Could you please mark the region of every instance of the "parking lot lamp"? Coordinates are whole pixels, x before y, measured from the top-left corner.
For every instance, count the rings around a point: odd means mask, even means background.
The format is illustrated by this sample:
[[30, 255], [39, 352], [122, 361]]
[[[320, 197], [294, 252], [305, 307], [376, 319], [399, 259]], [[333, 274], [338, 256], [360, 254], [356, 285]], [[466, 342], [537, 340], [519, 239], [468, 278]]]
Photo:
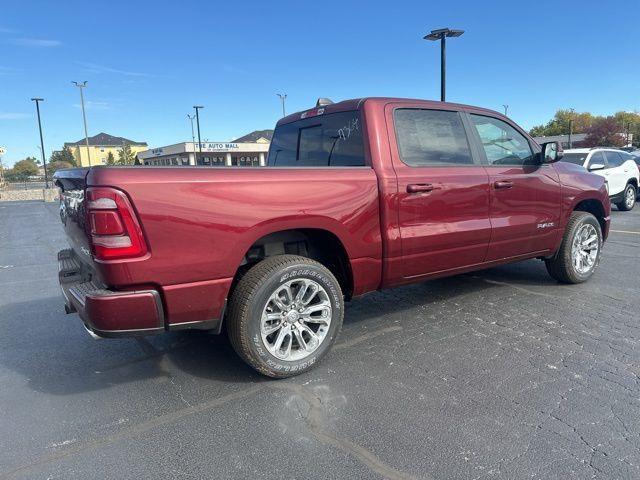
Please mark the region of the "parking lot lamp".
[[31, 101], [34, 101], [36, 105], [38, 123], [39, 129], [40, 141], [41, 147], [40, 145], [41, 152], [44, 171], [45, 181], [45, 187], [49, 189], [47, 170], [46, 160], [43, 139], [43, 135], [42, 131], [40, 111], [39, 106], [39, 102], [44, 101], [44, 98], [31, 98]]
[[285, 109], [285, 101], [287, 97], [287, 94], [283, 94], [277, 93], [276, 95], [281, 99], [282, 105], [282, 116], [284, 117], [286, 116]]
[[503, 104], [504, 110], [504, 115], [507, 116], [508, 116], [508, 111], [509, 105], [507, 104]]
[[[193, 120], [195, 119], [195, 115], [191, 115], [187, 114], [187, 116], [189, 119], [191, 124], [192, 140], [192, 144], [194, 148], [194, 157], [195, 155], [195, 137]], [[195, 163], [197, 166], [197, 161]]]
[[[81, 82], [72, 81], [73, 84], [79, 88], [80, 92], [81, 102], [81, 106], [83, 118], [85, 137], [85, 143], [87, 151], [88, 161], [90, 167], [91, 165], [91, 158], [89, 146], [87, 125], [84, 102], [83, 88], [86, 88], [87, 81]], [[80, 165], [82, 163], [81, 158], [81, 154], [79, 154]]]
[[199, 119], [199, 109], [205, 108], [202, 106], [192, 106], [195, 110], [196, 119], [198, 136], [199, 150], [200, 155], [202, 153], [201, 140], [200, 128]]
[[433, 41], [440, 40], [441, 48], [441, 101], [445, 102], [446, 66], [446, 37], [460, 37], [464, 32], [464, 30], [444, 28], [433, 30], [428, 34], [423, 37], [423, 39]]

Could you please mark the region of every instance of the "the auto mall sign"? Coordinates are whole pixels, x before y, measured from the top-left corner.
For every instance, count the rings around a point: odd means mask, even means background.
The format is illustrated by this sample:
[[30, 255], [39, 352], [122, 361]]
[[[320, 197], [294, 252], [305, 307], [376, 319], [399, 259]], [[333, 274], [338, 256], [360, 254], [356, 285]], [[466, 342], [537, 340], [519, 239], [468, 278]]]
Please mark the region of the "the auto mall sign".
[[[201, 143], [200, 145], [202, 151], [210, 152], [221, 151], [225, 151], [237, 149], [239, 148], [237, 143]], [[195, 142], [195, 148], [197, 149], [199, 148], [199, 144]]]

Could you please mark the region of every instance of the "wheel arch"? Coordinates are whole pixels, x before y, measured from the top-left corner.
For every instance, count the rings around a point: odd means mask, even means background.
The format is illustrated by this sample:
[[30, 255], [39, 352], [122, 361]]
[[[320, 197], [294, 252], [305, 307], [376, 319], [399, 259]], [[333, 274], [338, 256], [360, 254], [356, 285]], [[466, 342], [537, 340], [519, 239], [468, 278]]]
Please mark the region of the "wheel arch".
[[602, 231], [604, 232], [606, 228], [605, 218], [606, 216], [606, 211], [604, 206], [600, 200], [593, 198], [588, 198], [580, 201], [575, 205], [572, 211], [582, 211], [590, 213], [595, 216], [599, 223]]
[[229, 295], [243, 275], [254, 265], [266, 258], [277, 255], [288, 254], [298, 255], [316, 260], [330, 270], [338, 281], [343, 292], [347, 299], [352, 296], [354, 285], [353, 272], [351, 266], [350, 257], [344, 244], [336, 233], [324, 228], [312, 228], [301, 227], [273, 231], [262, 235], [258, 238], [246, 249], [234, 276]]

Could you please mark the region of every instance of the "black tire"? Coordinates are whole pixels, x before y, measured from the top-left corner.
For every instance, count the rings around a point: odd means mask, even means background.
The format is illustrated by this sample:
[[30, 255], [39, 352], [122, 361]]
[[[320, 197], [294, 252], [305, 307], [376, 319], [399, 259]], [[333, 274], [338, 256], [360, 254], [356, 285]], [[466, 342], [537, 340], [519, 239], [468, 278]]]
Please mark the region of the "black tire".
[[[635, 205], [637, 194], [636, 188], [633, 184], [629, 183], [625, 188], [623, 195], [623, 199], [618, 203], [616, 203], [617, 208], [622, 211], [629, 211], [633, 209]], [[627, 198], [633, 198], [632, 202], [627, 203]], [[633, 193], [628, 193], [631, 191]]]
[[[260, 373], [273, 378], [284, 378], [300, 374], [314, 367], [328, 351], [337, 338], [342, 325], [344, 310], [343, 296], [339, 283], [331, 272], [321, 264], [305, 257], [290, 255], [271, 256], [252, 267], [240, 280], [231, 295], [226, 323], [229, 337], [233, 348], [243, 360]], [[308, 357], [295, 361], [282, 360], [269, 352], [262, 338], [260, 325], [263, 311], [271, 295], [280, 285], [298, 278], [309, 279], [323, 287], [331, 304], [331, 321], [323, 341]]]
[[[592, 276], [599, 263], [603, 244], [601, 227], [597, 219], [591, 213], [580, 211], [574, 211], [571, 215], [565, 231], [561, 245], [555, 255], [549, 259], [545, 259], [545, 263], [548, 273], [555, 279], [561, 282], [566, 283], [575, 284], [584, 282]], [[598, 250], [594, 264], [588, 272], [581, 273], [575, 267], [572, 260], [572, 249], [574, 238], [582, 226], [587, 223], [595, 227], [598, 238]]]

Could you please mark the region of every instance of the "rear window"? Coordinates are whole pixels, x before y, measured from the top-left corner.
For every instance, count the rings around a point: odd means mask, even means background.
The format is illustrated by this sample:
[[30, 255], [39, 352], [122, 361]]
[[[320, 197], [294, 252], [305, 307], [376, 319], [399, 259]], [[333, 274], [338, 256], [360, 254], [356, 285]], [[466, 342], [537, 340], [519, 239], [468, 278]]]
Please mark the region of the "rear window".
[[588, 155], [588, 152], [582, 153], [569, 153], [565, 152], [563, 155], [561, 160], [564, 162], [576, 164], [584, 167], [584, 163]]
[[361, 166], [365, 164], [360, 113], [356, 111], [350, 111], [312, 117], [276, 127], [270, 147], [267, 166], [275, 166], [323, 167], [330, 166]]

